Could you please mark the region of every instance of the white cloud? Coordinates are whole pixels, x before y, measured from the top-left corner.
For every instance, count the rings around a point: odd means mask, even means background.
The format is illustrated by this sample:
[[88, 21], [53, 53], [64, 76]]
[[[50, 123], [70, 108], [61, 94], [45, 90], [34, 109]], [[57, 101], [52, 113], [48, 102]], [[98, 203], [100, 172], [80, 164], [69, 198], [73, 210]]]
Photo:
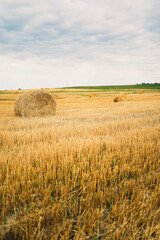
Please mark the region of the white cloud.
[[32, 1], [8, 0], [1, 4], [0, 9], [0, 75], [1, 79], [6, 80], [1, 83], [0, 88], [16, 88], [20, 87], [24, 88], [51, 87], [64, 86], [69, 79], [70, 85], [127, 84], [139, 82], [151, 82], [159, 81], [159, 69], [158, 62], [160, 62], [160, 30], [158, 26], [160, 25], [160, 18], [158, 10], [160, 6], [159, 0], [141, 0], [137, 1], [117, 0], [86, 0], [53, 0], [55, 1], [47, 0], [46, 1], [38, 0]]

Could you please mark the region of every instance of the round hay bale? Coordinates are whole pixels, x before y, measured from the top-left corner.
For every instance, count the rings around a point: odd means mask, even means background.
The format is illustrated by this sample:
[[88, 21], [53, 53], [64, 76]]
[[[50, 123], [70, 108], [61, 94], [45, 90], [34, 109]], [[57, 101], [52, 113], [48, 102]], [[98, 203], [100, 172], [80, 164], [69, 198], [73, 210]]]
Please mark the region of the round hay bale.
[[120, 94], [114, 97], [114, 102], [116, 102], [127, 101], [126, 94], [127, 93], [122, 93], [124, 94]]
[[93, 98], [97, 97], [97, 94], [95, 93], [93, 93], [88, 97]]
[[140, 94], [144, 94], [144, 91], [141, 91]]
[[36, 90], [38, 91], [27, 92], [19, 96], [16, 101], [14, 107], [15, 114], [16, 116], [29, 117], [46, 116], [49, 115], [54, 115], [56, 110], [56, 103], [52, 96], [48, 93], [42, 90]]

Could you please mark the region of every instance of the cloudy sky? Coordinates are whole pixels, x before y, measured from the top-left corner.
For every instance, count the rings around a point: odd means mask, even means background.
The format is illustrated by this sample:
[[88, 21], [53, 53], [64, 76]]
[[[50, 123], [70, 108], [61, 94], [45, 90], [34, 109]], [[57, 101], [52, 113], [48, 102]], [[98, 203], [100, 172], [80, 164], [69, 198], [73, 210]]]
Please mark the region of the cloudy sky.
[[0, 89], [35, 88], [49, 88], [70, 86], [131, 84], [145, 82], [160, 82], [160, 0], [140, 0], [136, 1], [126, 0], [24, 0], [1, 0], [0, 9]]

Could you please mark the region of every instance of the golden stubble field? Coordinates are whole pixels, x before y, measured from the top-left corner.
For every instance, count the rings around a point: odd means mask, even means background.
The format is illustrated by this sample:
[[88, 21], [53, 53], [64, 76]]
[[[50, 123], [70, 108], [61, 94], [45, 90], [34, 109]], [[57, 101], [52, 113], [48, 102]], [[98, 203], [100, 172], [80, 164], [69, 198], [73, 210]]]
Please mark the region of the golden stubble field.
[[123, 239], [127, 240], [134, 239], [159, 239], [160, 233], [160, 104], [160, 93], [130, 94], [127, 102], [113, 103], [114, 93], [107, 94], [99, 93], [90, 98], [87, 92], [74, 92], [52, 93], [57, 102], [56, 116], [40, 118], [22, 118], [14, 116], [13, 105], [18, 94], [2, 94], [0, 104], [0, 213], [0, 239], [34, 239], [38, 240], [42, 239], [65, 240], [73, 239], [77, 240], [82, 239]]

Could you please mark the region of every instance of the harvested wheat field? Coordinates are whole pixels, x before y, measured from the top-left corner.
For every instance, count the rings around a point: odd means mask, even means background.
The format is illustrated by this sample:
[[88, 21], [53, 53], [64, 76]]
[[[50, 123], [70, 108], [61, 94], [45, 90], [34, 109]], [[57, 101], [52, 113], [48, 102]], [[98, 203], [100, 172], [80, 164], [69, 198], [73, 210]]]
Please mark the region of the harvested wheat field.
[[56, 100], [57, 104], [55, 116], [26, 118], [16, 117], [14, 113], [14, 103], [19, 94], [1, 95], [0, 108], [1, 113], [0, 124], [0, 239], [13, 239], [40, 240], [44, 239], [53, 240], [83, 239], [126, 240], [159, 239], [160, 233], [160, 93], [131, 94], [127, 96], [127, 102], [113, 103], [114, 94], [103, 92], [98, 94], [96, 98], [89, 98], [89, 93], [76, 90], [74, 94], [66, 91], [57, 93]]

